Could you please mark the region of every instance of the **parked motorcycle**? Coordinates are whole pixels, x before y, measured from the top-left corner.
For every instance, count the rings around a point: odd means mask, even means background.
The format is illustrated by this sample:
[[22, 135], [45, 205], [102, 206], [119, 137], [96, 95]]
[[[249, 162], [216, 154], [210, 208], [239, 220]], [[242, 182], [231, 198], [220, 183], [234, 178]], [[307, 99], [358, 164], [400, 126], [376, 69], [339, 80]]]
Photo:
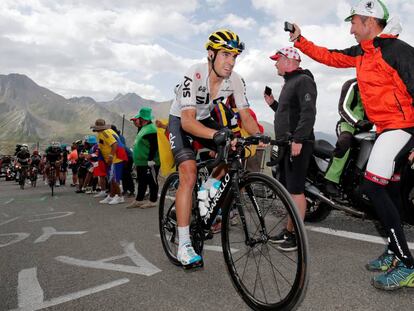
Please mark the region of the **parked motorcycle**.
[[[330, 161], [334, 148], [330, 143], [324, 140], [316, 140], [314, 144], [314, 151], [310, 162], [305, 185], [305, 194], [307, 201], [307, 209], [305, 221], [312, 222], [319, 222], [326, 218], [330, 213], [332, 209], [343, 211], [351, 215], [362, 218], [375, 218], [375, 211], [369, 198], [362, 192], [361, 188], [364, 178], [364, 173], [377, 135], [373, 132], [363, 132], [354, 136], [353, 144], [351, 148], [350, 155], [341, 177], [339, 188], [340, 195], [332, 199], [325, 191], [326, 180], [324, 177]], [[412, 166], [407, 162], [408, 153], [408, 149], [397, 165], [400, 169], [401, 173], [401, 191], [403, 200], [404, 208], [401, 212], [402, 220], [407, 223], [414, 225], [414, 165]], [[268, 165], [272, 166], [272, 173], [275, 178], [278, 178], [278, 162], [277, 158], [282, 156], [280, 150], [272, 152], [272, 158]]]

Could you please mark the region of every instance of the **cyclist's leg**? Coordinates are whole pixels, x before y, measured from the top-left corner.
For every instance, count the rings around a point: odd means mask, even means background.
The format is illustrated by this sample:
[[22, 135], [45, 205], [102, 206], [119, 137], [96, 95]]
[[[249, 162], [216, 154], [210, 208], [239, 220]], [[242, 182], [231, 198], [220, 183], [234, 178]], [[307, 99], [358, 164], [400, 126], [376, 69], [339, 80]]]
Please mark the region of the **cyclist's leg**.
[[190, 228], [189, 230], [192, 204], [192, 195], [196, 180], [197, 171], [194, 151], [191, 147], [191, 144], [186, 134], [181, 127], [181, 121], [179, 117], [170, 116], [169, 121], [170, 143], [179, 174], [179, 185], [176, 194], [176, 209], [179, 243], [177, 258], [183, 265], [186, 268], [196, 267], [202, 265], [202, 259], [200, 255], [196, 254], [191, 244], [190, 233]]

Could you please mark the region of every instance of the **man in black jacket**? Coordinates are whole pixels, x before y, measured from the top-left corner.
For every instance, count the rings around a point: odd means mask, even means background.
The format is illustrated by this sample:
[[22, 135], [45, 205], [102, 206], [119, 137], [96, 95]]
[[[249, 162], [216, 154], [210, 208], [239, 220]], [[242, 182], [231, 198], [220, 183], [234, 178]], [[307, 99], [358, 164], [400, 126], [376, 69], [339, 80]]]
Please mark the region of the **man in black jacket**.
[[[309, 70], [304, 70], [299, 67], [301, 59], [299, 54], [296, 49], [292, 47], [280, 49], [270, 58], [276, 62], [275, 66], [279, 75], [284, 77], [285, 83], [280, 94], [279, 101], [275, 100], [272, 94], [268, 95], [264, 94], [266, 103], [275, 111], [274, 127], [276, 139], [282, 141], [291, 140], [290, 148], [280, 163], [280, 179], [291, 195], [299, 210], [300, 215], [304, 220], [306, 209], [306, 199], [304, 193], [304, 188], [307, 170], [312, 153], [314, 136], [313, 127], [315, 122], [316, 112], [316, 103], [317, 91], [313, 76]], [[286, 229], [279, 234], [269, 240], [274, 243], [279, 244], [278, 248], [284, 251], [295, 251], [297, 247], [295, 235], [293, 231], [293, 226], [289, 218]]]

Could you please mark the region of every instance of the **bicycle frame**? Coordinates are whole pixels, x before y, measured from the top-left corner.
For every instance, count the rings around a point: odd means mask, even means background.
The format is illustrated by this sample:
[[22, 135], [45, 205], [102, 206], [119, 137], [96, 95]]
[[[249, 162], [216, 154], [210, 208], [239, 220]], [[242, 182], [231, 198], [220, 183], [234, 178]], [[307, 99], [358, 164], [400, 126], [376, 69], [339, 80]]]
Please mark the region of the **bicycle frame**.
[[[229, 204], [231, 203], [234, 198], [235, 202], [235, 208], [238, 210], [244, 231], [245, 232], [246, 244], [253, 245], [261, 241], [251, 241], [248, 235], [247, 225], [240, 197], [241, 197], [240, 188], [239, 190], [240, 181], [246, 172], [242, 164], [242, 157], [243, 147], [241, 150], [237, 150], [229, 162], [228, 172], [221, 178], [221, 184], [215, 196], [209, 200], [210, 206], [209, 211], [206, 216], [203, 217], [201, 222], [203, 230], [207, 232], [211, 227], [221, 207], [222, 208], [230, 208]], [[262, 230], [262, 237], [267, 237], [267, 234], [264, 221], [261, 210], [250, 188], [246, 189], [248, 195], [251, 199], [255, 210], [259, 217], [260, 223]], [[198, 171], [206, 165], [206, 163], [200, 163], [198, 166]], [[197, 191], [202, 182], [199, 178], [197, 185]], [[194, 204], [195, 208], [198, 208], [198, 204]]]

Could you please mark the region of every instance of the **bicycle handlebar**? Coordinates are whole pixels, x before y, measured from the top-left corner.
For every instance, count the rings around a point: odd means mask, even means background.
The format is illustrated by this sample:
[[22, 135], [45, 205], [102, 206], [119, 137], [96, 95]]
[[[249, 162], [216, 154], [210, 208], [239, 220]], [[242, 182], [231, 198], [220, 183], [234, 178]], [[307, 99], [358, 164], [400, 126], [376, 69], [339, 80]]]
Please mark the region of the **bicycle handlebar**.
[[[288, 141], [274, 140], [270, 137], [262, 134], [255, 135], [243, 138], [242, 137], [236, 138], [236, 146], [235, 144], [236, 150], [240, 148], [240, 152], [246, 147], [252, 145], [258, 145], [261, 143], [268, 145], [280, 145], [278, 146], [286, 145], [290, 142]], [[207, 160], [202, 164], [210, 168], [214, 167], [223, 162], [227, 163], [228, 156], [231, 146], [232, 139], [228, 139], [225, 145], [218, 146], [216, 158], [213, 160]]]

